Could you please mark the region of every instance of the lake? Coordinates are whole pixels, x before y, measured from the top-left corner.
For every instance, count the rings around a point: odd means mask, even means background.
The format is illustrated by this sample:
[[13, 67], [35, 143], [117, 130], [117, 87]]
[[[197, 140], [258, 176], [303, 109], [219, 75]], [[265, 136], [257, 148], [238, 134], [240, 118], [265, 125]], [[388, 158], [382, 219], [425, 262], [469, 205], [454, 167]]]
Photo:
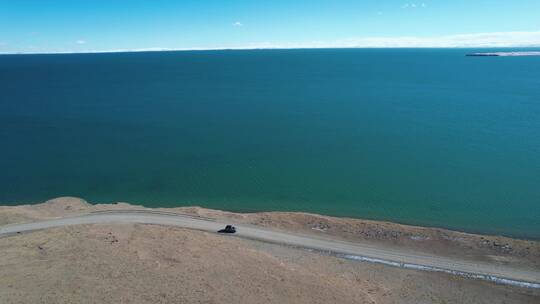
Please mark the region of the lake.
[[79, 196], [91, 202], [126, 201], [152, 207], [165, 207], [195, 205], [234, 211], [301, 211], [331, 215], [384, 220], [417, 225], [443, 227], [472, 232], [499, 234], [527, 238], [540, 238], [540, 57], [465, 57], [478, 49], [308, 49], [304, 50], [253, 50], [34, 55], [0, 55], [0, 202], [9, 205], [41, 201], [60, 196]]

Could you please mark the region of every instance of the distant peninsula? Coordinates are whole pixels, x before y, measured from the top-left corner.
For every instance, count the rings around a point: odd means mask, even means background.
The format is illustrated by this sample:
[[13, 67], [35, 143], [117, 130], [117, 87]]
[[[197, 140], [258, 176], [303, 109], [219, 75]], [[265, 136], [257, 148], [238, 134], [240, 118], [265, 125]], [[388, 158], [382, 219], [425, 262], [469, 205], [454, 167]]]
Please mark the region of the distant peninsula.
[[527, 52], [498, 52], [478, 53], [470, 53], [465, 56], [486, 56], [503, 57], [507, 57], [528, 56], [540, 56], [540, 51], [531, 51]]

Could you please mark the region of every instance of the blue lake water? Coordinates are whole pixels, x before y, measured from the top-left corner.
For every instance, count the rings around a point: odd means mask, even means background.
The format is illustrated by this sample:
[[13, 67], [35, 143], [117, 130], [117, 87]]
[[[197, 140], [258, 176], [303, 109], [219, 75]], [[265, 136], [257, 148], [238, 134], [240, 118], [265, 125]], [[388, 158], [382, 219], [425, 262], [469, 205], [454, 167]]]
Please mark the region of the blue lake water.
[[474, 232], [491, 233], [540, 239], [540, 57], [464, 57], [466, 53], [479, 50], [449, 49], [322, 49], [302, 50], [210, 51], [51, 55], [0, 55], [0, 202], [6, 205], [39, 201], [65, 195], [78, 196], [93, 202], [127, 201], [152, 206], [174, 206], [195, 205], [237, 211], [258, 211], [265, 210], [304, 211], [332, 215], [386, 220], [419, 225], [436, 226]]

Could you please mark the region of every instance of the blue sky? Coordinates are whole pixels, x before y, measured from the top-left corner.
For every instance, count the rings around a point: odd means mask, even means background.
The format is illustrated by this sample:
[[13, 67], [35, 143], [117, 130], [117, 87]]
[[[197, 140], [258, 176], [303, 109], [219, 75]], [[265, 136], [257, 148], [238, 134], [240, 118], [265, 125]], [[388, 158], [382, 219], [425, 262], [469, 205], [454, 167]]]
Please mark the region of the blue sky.
[[433, 0], [416, 1], [384, 0], [311, 0], [267, 1], [217, 0], [172, 1], [168, 0], [139, 1], [110, 0], [0, 0], [0, 52], [70, 52], [149, 49], [186, 49], [275, 47], [312, 47], [429, 46], [520, 46], [531, 45], [540, 46], [540, 0], [455, 0], [451, 1]]

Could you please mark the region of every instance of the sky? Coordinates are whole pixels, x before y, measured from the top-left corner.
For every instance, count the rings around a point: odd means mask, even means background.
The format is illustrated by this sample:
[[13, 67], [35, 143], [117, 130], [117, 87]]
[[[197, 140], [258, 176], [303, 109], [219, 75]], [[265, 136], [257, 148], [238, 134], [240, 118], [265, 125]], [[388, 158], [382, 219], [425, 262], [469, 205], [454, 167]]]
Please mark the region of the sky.
[[540, 0], [405, 0], [281, 0], [263, 1], [227, 0], [187, 0], [183, 1], [161, 0], [0, 0], [0, 53], [83, 52], [131, 50], [187, 49], [256, 48], [347, 47], [447, 47], [540, 46]]

